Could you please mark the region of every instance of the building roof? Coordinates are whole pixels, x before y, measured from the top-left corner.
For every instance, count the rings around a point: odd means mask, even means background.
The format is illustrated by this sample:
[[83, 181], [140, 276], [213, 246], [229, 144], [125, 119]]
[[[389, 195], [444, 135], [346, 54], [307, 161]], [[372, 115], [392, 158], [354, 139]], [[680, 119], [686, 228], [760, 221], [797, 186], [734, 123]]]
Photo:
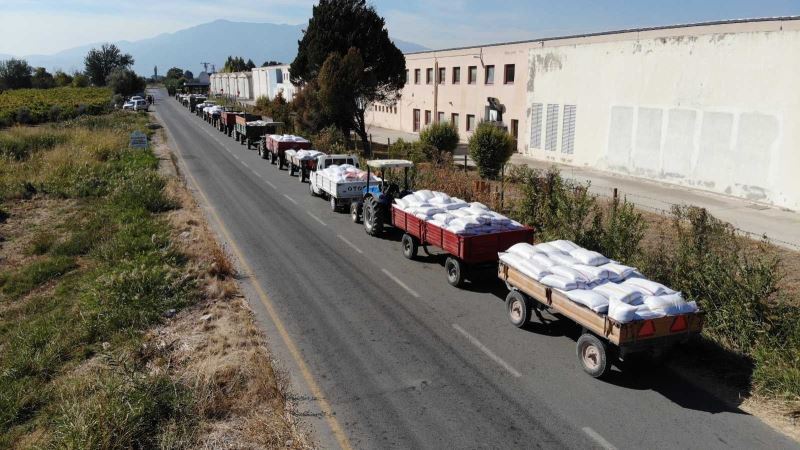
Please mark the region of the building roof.
[[800, 16], [780, 16], [778, 17], [748, 18], [681, 24], [616, 30], [582, 34], [557, 36], [487, 44], [481, 45], [476, 45], [439, 49], [411, 52], [405, 53], [405, 55], [410, 55], [449, 51], [470, 49], [484, 47], [489, 47], [530, 43], [592, 37], [641, 32], [712, 26], [748, 23], [769, 22], [796, 21], [800, 21]]

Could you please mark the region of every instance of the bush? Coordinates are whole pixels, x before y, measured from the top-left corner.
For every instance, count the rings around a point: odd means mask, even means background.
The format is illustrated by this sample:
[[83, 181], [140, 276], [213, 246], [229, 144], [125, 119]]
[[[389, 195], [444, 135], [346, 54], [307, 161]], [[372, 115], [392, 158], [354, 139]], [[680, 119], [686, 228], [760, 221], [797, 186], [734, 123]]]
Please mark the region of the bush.
[[329, 154], [346, 153], [346, 140], [345, 136], [341, 130], [334, 126], [328, 126], [322, 130], [311, 139], [315, 147], [321, 151]]
[[448, 122], [431, 124], [420, 132], [420, 142], [437, 149], [440, 156], [432, 158], [435, 160], [442, 160], [441, 154], [448, 153], [452, 155], [454, 151], [457, 147], [460, 139], [459, 134], [456, 128], [453, 124]]
[[477, 165], [481, 177], [492, 179], [496, 179], [502, 168], [512, 155], [513, 151], [513, 140], [508, 132], [488, 122], [481, 122], [469, 140], [468, 146], [470, 156]]
[[29, 107], [24, 107], [17, 108], [16, 115], [16, 122], [22, 124], [29, 124], [33, 123], [33, 121]]
[[44, 150], [50, 149], [67, 141], [67, 134], [58, 131], [50, 130], [45, 131], [34, 129], [21, 127], [10, 130], [9, 132], [0, 134], [0, 155], [20, 161], [29, 158], [33, 153]]

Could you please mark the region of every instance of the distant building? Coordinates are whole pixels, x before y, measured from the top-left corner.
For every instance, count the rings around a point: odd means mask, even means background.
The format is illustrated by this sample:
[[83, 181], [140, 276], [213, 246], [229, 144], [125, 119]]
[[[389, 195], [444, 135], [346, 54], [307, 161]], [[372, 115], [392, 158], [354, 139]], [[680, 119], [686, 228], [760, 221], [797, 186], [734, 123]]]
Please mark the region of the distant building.
[[800, 210], [800, 178], [795, 174], [800, 165], [800, 130], [800, 96], [795, 75], [800, 67], [800, 17], [731, 21], [630, 30], [406, 54], [406, 85], [397, 104], [371, 105], [366, 118], [371, 125], [415, 134], [432, 122], [453, 121], [465, 142], [482, 119], [500, 121], [517, 140], [517, 151], [534, 158], [603, 170], [712, 191]]
[[210, 83], [210, 92], [215, 95], [223, 95], [240, 100], [253, 100], [253, 77], [251, 72], [219, 72], [210, 75], [209, 79]]
[[295, 92], [295, 86], [291, 83], [289, 73], [289, 65], [275, 65], [271, 66], [252, 69], [253, 87], [253, 100], [263, 96], [271, 100], [281, 92], [283, 96], [288, 102], [293, 99]]

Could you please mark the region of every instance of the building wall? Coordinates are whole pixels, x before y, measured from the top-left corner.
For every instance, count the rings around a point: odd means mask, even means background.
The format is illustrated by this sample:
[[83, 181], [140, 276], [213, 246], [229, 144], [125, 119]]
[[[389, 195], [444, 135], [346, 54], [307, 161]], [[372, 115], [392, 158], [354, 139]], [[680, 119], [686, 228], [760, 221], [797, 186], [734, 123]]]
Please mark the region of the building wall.
[[536, 158], [599, 169], [717, 192], [800, 210], [800, 180], [794, 173], [800, 166], [800, 132], [794, 124], [800, 123], [800, 96], [795, 75], [800, 69], [800, 23], [794, 21], [702, 27], [654, 33], [635, 33], [590, 43], [575, 40], [529, 50], [527, 154]]
[[[465, 49], [425, 52], [406, 55], [407, 83], [396, 105], [375, 105], [368, 111], [367, 120], [371, 125], [414, 133], [414, 109], [420, 110], [420, 129], [425, 127], [426, 110], [430, 112], [431, 122], [436, 122], [442, 112], [444, 121], [450, 121], [454, 112], [458, 114], [458, 128], [462, 141], [466, 142], [471, 133], [466, 126], [468, 114], [475, 116], [475, 125], [484, 118], [488, 97], [495, 97], [507, 108], [502, 121], [510, 128], [513, 120], [517, 121], [519, 133], [523, 129], [526, 106], [526, 71], [530, 43], [477, 47]], [[505, 65], [513, 65], [515, 74], [513, 83], [504, 83]], [[494, 66], [494, 82], [486, 84], [485, 71], [487, 66]], [[468, 83], [469, 67], [476, 67], [477, 78], [474, 84]], [[456, 85], [453, 81], [453, 71], [455, 67], [460, 68], [460, 80]], [[444, 82], [437, 84], [438, 69], [445, 69]], [[415, 83], [415, 69], [420, 71], [419, 83]], [[429, 69], [433, 75], [429, 84], [426, 78]], [[520, 142], [520, 149], [524, 149], [524, 142]]]
[[253, 98], [253, 77], [252, 72], [236, 72], [234, 73], [215, 73], [210, 76], [211, 86], [211, 90], [213, 94], [218, 94], [223, 93], [226, 95], [233, 95], [242, 100], [249, 100]]
[[294, 98], [295, 88], [291, 83], [289, 77], [289, 65], [281, 65], [279, 66], [264, 67], [253, 69], [252, 73], [253, 83], [253, 100], [263, 96], [272, 99], [280, 92], [288, 102]]
[[[470, 138], [465, 126], [466, 114], [475, 114], [477, 123], [483, 116], [488, 97], [497, 97], [506, 108], [504, 123], [511, 129], [511, 120], [518, 120], [518, 151], [538, 159], [593, 168], [712, 191], [800, 210], [800, 177], [793, 176], [800, 164], [800, 130], [793, 126], [800, 121], [800, 94], [795, 80], [800, 64], [800, 20], [790, 18], [728, 22], [637, 30], [458, 49], [406, 54], [408, 80], [397, 105], [371, 105], [366, 117], [370, 125], [413, 133], [414, 109], [420, 109], [420, 128], [424, 127], [426, 110], [434, 122], [441, 111], [447, 121], [453, 112], [460, 114], [458, 127], [463, 142]], [[426, 84], [426, 70], [437, 66], [447, 68], [444, 85]], [[503, 65], [515, 64], [515, 83], [503, 84]], [[495, 65], [495, 83], [486, 86], [482, 70], [486, 65]], [[475, 85], [467, 84], [467, 67], [478, 66], [478, 79]], [[453, 66], [461, 67], [461, 84], [452, 84]], [[420, 69], [420, 84], [414, 82], [415, 69]]]

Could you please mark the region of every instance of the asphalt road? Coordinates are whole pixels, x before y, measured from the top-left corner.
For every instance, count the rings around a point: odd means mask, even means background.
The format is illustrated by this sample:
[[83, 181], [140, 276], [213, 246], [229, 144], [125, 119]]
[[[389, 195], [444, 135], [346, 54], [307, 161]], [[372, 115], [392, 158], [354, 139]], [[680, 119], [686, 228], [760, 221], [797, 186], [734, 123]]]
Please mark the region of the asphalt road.
[[[667, 369], [644, 367], [613, 373], [607, 382], [595, 380], [581, 372], [574, 352], [578, 330], [565, 325], [519, 330], [507, 323], [503, 301], [505, 288], [496, 283], [460, 290], [447, 285], [440, 257], [410, 262], [401, 255], [399, 235], [371, 238], [345, 214], [332, 213], [326, 201], [310, 196], [307, 186], [205, 123], [163, 92], [158, 93], [155, 109], [164, 122], [183, 169], [197, 186], [209, 211], [252, 274], [245, 282], [264, 292], [281, 323], [270, 322], [265, 301], [251, 300], [274, 347], [290, 372], [323, 448], [343, 444], [358, 448], [563, 448], [796, 448], [794, 444], [753, 417], [726, 406], [712, 396], [689, 385]], [[298, 354], [317, 390], [295, 372]], [[291, 338], [290, 352], [282, 339], [281, 330]]]

